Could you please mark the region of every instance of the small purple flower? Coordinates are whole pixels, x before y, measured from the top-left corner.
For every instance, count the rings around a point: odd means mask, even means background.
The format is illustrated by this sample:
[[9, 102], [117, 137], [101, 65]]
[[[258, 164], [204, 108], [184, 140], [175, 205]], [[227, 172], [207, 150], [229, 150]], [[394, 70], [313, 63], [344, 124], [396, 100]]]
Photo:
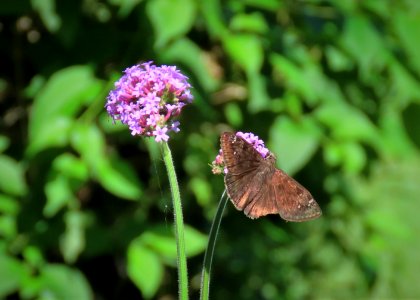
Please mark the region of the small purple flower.
[[164, 127], [164, 128], [157, 127], [155, 131], [153, 131], [153, 134], [155, 137], [156, 142], [165, 141], [165, 142], [168, 141], [169, 137], [166, 133], [168, 130], [168, 129]]
[[266, 148], [263, 141], [257, 136], [252, 133], [248, 133], [238, 132], [237, 131], [236, 136], [242, 137], [244, 139], [256, 149], [261, 155], [264, 159], [268, 155], [270, 151]]
[[107, 98], [107, 102], [105, 106], [109, 115], [115, 120], [119, 120], [124, 124], [128, 125], [132, 135], [153, 136], [157, 142], [168, 141], [169, 137], [167, 134], [171, 131], [175, 132], [179, 132], [179, 122], [172, 119], [180, 114], [184, 106], [192, 102], [191, 85], [187, 82], [188, 78], [181, 73], [175, 66], [154, 66], [151, 61], [125, 69], [123, 76], [115, 83], [115, 88], [109, 94]]
[[[263, 158], [266, 158], [270, 152], [265, 146], [263, 141], [257, 136], [252, 133], [248, 133], [238, 132], [235, 135], [242, 138], [255, 148], [255, 150], [258, 151]], [[212, 163], [211, 165], [213, 174], [226, 174], [227, 172], [227, 168], [225, 167], [222, 150], [220, 149], [218, 154], [215, 159]]]

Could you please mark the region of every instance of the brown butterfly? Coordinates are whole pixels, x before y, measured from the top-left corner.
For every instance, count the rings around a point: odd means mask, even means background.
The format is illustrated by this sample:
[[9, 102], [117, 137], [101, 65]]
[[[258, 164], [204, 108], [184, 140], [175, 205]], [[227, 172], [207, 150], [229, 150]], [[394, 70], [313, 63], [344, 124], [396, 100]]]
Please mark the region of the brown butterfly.
[[314, 219], [319, 217], [322, 213], [320, 207], [309, 192], [296, 181], [281, 170], [275, 168], [276, 157], [270, 152], [264, 159], [260, 154], [252, 145], [242, 138], [232, 133], [224, 132], [221, 137], [221, 147], [225, 165], [228, 171], [225, 177], [225, 184], [228, 195], [237, 209], [243, 211], [249, 217], [253, 219], [270, 214], [279, 214], [284, 219], [288, 221], [300, 222]]

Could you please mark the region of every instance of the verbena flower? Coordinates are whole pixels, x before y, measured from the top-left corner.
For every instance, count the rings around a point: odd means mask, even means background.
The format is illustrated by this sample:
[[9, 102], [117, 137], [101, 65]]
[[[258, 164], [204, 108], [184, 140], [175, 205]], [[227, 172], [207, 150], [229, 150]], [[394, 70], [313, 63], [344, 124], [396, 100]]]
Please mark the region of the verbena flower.
[[[265, 159], [270, 152], [265, 146], [263, 140], [259, 139], [260, 138], [252, 133], [248, 133], [238, 132], [234, 135], [241, 137], [251, 145], [252, 145], [257, 152]], [[218, 154], [215, 159], [212, 163], [211, 165], [213, 174], [227, 174], [227, 169], [225, 166], [224, 162], [222, 149], [220, 149]]]
[[132, 135], [136, 135], [154, 137], [157, 142], [168, 141], [169, 137], [168, 132], [179, 132], [179, 122], [174, 120], [174, 117], [178, 116], [185, 105], [192, 102], [193, 98], [190, 91], [191, 85], [187, 82], [188, 78], [184, 75], [174, 66], [155, 66], [151, 61], [125, 69], [123, 76], [115, 83], [115, 88], [109, 94], [107, 98], [107, 102], [105, 106], [109, 115], [115, 120], [119, 120], [124, 124], [128, 125]]

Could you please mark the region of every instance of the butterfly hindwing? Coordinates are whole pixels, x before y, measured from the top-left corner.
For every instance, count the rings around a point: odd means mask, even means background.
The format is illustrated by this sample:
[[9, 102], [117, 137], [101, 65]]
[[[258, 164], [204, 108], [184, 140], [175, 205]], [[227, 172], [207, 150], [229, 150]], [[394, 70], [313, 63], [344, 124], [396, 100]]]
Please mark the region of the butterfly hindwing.
[[278, 208], [278, 212], [283, 219], [296, 222], [307, 221], [319, 217], [322, 213], [317, 203], [306, 189], [296, 181], [281, 170], [276, 169], [271, 182], [272, 187], [274, 191], [274, 198]]

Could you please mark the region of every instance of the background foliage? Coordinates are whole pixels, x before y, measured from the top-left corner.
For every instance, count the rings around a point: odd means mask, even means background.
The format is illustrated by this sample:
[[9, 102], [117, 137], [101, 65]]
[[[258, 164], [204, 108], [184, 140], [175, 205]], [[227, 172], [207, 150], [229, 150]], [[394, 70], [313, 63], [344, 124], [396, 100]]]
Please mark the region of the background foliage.
[[229, 205], [222, 223], [222, 231], [217, 245], [211, 293], [214, 299], [287, 299], [420, 298], [418, 271], [420, 267], [419, 211], [420, 145], [420, 2], [413, 0], [337, 0], [333, 1], [241, 0], [101, 0], [58, 1], [50, 0], [0, 1], [0, 114], [0, 299], [175, 299], [177, 285], [170, 195], [159, 148], [153, 141], [131, 137], [127, 129], [120, 125], [114, 125], [104, 111], [105, 98], [123, 69], [140, 61], [154, 60], [157, 64], [175, 64], [188, 74], [194, 87], [195, 102], [181, 116], [181, 133], [170, 139], [183, 197], [192, 297], [197, 298], [203, 252], [211, 220], [223, 189], [223, 179], [211, 174], [209, 164], [217, 154], [219, 133], [226, 130], [252, 131], [265, 140], [278, 158], [278, 166], [293, 175], [312, 192], [325, 212], [321, 219], [303, 224], [285, 223], [276, 215], [252, 221]]

